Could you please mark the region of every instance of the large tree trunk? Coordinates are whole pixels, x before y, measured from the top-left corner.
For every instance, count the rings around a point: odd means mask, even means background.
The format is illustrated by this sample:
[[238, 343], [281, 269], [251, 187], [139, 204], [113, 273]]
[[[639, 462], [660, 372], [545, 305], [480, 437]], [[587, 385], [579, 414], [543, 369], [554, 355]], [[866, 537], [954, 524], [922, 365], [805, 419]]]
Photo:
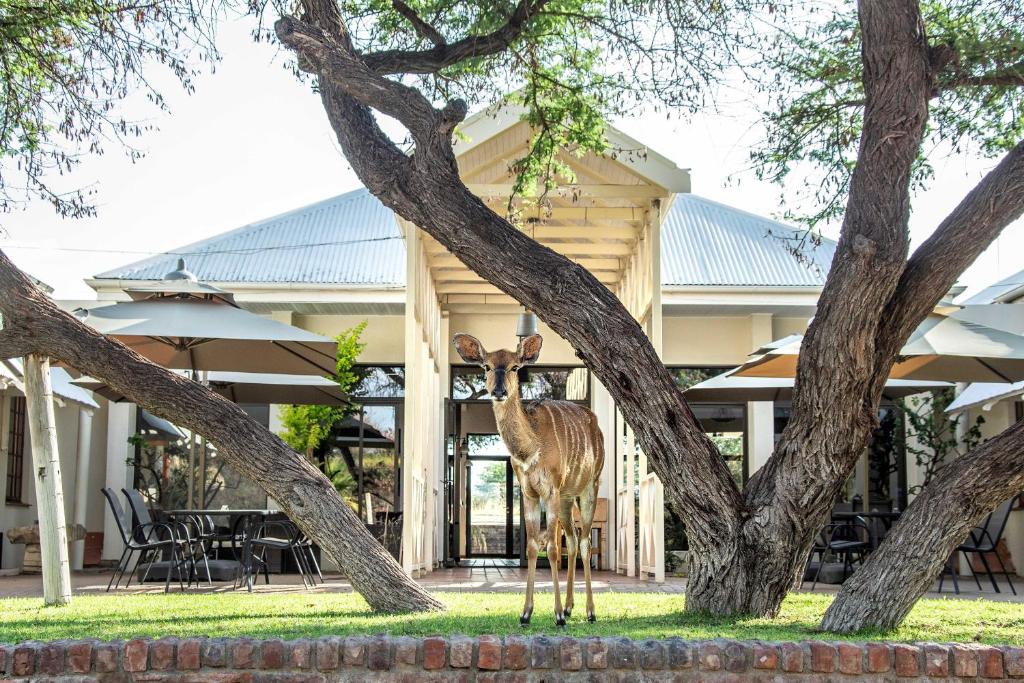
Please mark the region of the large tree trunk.
[[982, 518], [1007, 499], [1024, 491], [1024, 424], [1022, 420], [997, 437], [945, 466], [933, 481], [913, 502], [885, 540], [860, 569], [844, 583], [838, 595], [826, 612], [821, 626], [826, 630], [845, 633], [867, 628], [891, 629], [899, 625], [915, 603], [931, 586], [952, 552]]
[[0, 310], [4, 315], [4, 328], [0, 336], [0, 358], [36, 353], [54, 358], [77, 370], [97, 378], [151, 412], [206, 437], [238, 472], [254, 481], [282, 506], [283, 511], [343, 569], [354, 587], [374, 609], [387, 611], [440, 609], [442, 605], [407, 575], [338, 495], [329, 481], [320, 471], [238, 407], [202, 385], [153, 364], [121, 344], [102, 335], [59, 308], [35, 286], [0, 251]]

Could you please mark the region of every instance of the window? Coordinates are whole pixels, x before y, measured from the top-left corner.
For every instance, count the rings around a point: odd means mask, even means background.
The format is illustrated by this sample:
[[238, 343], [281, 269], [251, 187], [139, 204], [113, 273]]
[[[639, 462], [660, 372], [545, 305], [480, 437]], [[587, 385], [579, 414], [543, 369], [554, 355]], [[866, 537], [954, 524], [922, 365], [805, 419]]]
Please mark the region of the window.
[[404, 366], [356, 366], [355, 373], [360, 377], [359, 381], [350, 392], [353, 397], [366, 398], [403, 398], [405, 391], [405, 381]]
[[26, 408], [26, 402], [24, 397], [16, 396], [11, 398], [10, 404], [6, 498], [7, 502], [22, 502], [23, 486]]

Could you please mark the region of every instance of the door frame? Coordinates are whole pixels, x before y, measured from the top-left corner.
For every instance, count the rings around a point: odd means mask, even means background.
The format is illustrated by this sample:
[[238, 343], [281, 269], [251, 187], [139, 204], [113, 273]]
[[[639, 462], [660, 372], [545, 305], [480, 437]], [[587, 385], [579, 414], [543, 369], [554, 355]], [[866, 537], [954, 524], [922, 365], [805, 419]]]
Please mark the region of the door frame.
[[[466, 559], [484, 558], [517, 559], [520, 555], [519, 549], [515, 547], [514, 523], [515, 505], [514, 501], [515, 477], [511, 464], [511, 456], [503, 456], [481, 455], [479, 456], [467, 456], [467, 462], [471, 467], [474, 462], [504, 462], [506, 466], [505, 495], [506, 502], [505, 517], [505, 545], [506, 551], [502, 553], [478, 553], [473, 551], [472, 540], [472, 477], [467, 475], [465, 484], [466, 498]], [[490, 434], [467, 434], [467, 436], [485, 436]]]

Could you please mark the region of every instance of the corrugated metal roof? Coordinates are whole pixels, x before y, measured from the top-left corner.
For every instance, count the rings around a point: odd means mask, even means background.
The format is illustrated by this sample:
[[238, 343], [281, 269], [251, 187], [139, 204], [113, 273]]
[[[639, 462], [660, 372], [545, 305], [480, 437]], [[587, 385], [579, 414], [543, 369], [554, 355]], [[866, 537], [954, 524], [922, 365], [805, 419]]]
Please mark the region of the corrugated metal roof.
[[[363, 188], [175, 250], [97, 275], [96, 279], [159, 280], [176, 266], [177, 258], [184, 257], [188, 269], [205, 282], [293, 283], [396, 287], [405, 287], [405, 244], [393, 212]], [[770, 286], [783, 287], [822, 286], [835, 249], [835, 243], [825, 239], [819, 247], [805, 246], [802, 263], [787, 248], [803, 233], [787, 225], [690, 194], [679, 194], [665, 219], [662, 242], [662, 284], [668, 286]]]
[[824, 238], [818, 247], [809, 244], [801, 249], [802, 261], [789, 251], [803, 232], [787, 225], [691, 194], [679, 194], [666, 217], [662, 234], [662, 285], [667, 286], [760, 286], [783, 287], [823, 286], [835, 249], [835, 242]]
[[96, 279], [158, 280], [175, 268], [177, 259], [184, 258], [188, 269], [202, 281], [210, 282], [378, 285], [384, 287], [404, 287], [406, 262], [404, 240], [393, 212], [365, 189], [359, 189], [162, 254], [97, 275]]
[[989, 304], [999, 301], [1014, 301], [1020, 297], [1024, 297], [1024, 269], [991, 285], [961, 303], [968, 305], [980, 305]]

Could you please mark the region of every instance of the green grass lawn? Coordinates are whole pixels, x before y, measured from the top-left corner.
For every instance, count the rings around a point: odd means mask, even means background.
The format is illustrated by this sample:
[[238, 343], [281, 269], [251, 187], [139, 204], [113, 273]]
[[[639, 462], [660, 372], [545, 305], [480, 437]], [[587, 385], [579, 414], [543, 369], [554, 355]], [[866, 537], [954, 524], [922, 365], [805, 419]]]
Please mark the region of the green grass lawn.
[[[76, 596], [69, 608], [44, 608], [39, 598], [0, 598], [0, 642], [11, 643], [26, 640], [97, 638], [108, 640], [168, 636], [240, 636], [293, 638], [335, 635], [388, 633], [397, 635], [562, 633], [579, 637], [591, 635], [625, 635], [636, 639], [678, 636], [689, 639], [732, 638], [769, 640], [836, 639], [815, 629], [832, 596], [796, 592], [787, 599], [778, 619], [723, 619], [683, 614], [684, 596], [649, 593], [608, 593], [595, 595], [599, 622], [587, 624], [581, 602], [566, 629], [560, 630], [553, 625], [551, 594], [539, 594], [532, 626], [522, 630], [517, 624], [523, 596], [509, 593], [442, 593], [438, 596], [450, 607], [446, 613], [384, 615], [371, 613], [363, 599], [353, 594], [256, 594], [243, 593], [127, 595]], [[1024, 645], [1024, 606], [982, 600], [930, 599], [920, 601], [902, 627], [890, 633], [866, 632], [844, 640], [950, 641]]]

